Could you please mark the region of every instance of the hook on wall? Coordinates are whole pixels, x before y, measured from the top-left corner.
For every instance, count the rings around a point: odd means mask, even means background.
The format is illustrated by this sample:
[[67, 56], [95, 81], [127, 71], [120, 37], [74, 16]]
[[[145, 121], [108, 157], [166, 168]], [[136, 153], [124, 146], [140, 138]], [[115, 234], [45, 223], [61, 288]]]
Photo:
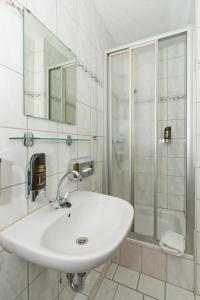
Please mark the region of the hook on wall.
[[23, 16], [24, 15], [24, 11], [22, 6], [21, 6], [14, 0], [7, 0], [6, 3], [7, 4], [14, 8], [18, 11], [19, 14]]

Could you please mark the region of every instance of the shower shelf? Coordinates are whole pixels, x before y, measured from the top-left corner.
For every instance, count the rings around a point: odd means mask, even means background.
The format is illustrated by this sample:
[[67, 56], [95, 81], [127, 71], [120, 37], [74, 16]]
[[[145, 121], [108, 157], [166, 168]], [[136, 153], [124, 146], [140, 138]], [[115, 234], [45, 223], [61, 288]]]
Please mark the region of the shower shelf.
[[69, 146], [71, 145], [73, 141], [90, 141], [90, 139], [82, 138], [75, 138], [68, 134], [66, 138], [43, 137], [35, 137], [32, 132], [27, 132], [23, 135], [25, 136], [17, 137], [11, 137], [8, 139], [13, 140], [19, 140], [23, 141], [24, 146], [30, 147], [33, 146], [35, 140], [39, 140], [56, 141], [63, 141]]
[[184, 100], [185, 99], [185, 95], [176, 95], [178, 96], [173, 96], [169, 97], [165, 96], [167, 97], [161, 97], [160, 96], [159, 101], [162, 102], [170, 100], [175, 100], [173, 101], [180, 100]]

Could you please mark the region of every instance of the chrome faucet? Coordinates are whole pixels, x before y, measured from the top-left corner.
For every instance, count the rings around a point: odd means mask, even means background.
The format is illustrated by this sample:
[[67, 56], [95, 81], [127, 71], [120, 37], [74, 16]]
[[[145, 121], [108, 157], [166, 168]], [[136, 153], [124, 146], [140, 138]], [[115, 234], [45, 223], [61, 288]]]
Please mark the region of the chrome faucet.
[[66, 192], [63, 197], [60, 193], [61, 186], [64, 180], [68, 175], [72, 174], [74, 179], [81, 182], [82, 178], [78, 171], [73, 170], [69, 170], [61, 179], [59, 183], [57, 188], [56, 199], [54, 204], [54, 208], [72, 207], [70, 202], [68, 202], [68, 198], [70, 194], [70, 192]]

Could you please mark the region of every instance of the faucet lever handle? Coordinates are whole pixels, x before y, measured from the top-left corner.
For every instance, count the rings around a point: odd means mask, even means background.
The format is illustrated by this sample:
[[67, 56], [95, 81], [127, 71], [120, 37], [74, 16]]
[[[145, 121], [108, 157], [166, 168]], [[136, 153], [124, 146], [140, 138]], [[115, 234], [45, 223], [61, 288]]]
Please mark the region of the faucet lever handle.
[[69, 198], [70, 194], [71, 193], [67, 191], [64, 195], [63, 198], [65, 200], [67, 200]]

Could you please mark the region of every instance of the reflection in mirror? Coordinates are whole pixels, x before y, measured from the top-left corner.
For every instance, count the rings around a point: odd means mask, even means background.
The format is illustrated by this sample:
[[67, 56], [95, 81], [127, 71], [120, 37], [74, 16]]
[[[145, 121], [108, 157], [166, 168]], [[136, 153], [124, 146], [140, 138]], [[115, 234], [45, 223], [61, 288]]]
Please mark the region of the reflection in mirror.
[[25, 10], [24, 17], [24, 107], [25, 115], [71, 124], [76, 124], [76, 56], [52, 33], [36, 18], [32, 15], [29, 11]]

